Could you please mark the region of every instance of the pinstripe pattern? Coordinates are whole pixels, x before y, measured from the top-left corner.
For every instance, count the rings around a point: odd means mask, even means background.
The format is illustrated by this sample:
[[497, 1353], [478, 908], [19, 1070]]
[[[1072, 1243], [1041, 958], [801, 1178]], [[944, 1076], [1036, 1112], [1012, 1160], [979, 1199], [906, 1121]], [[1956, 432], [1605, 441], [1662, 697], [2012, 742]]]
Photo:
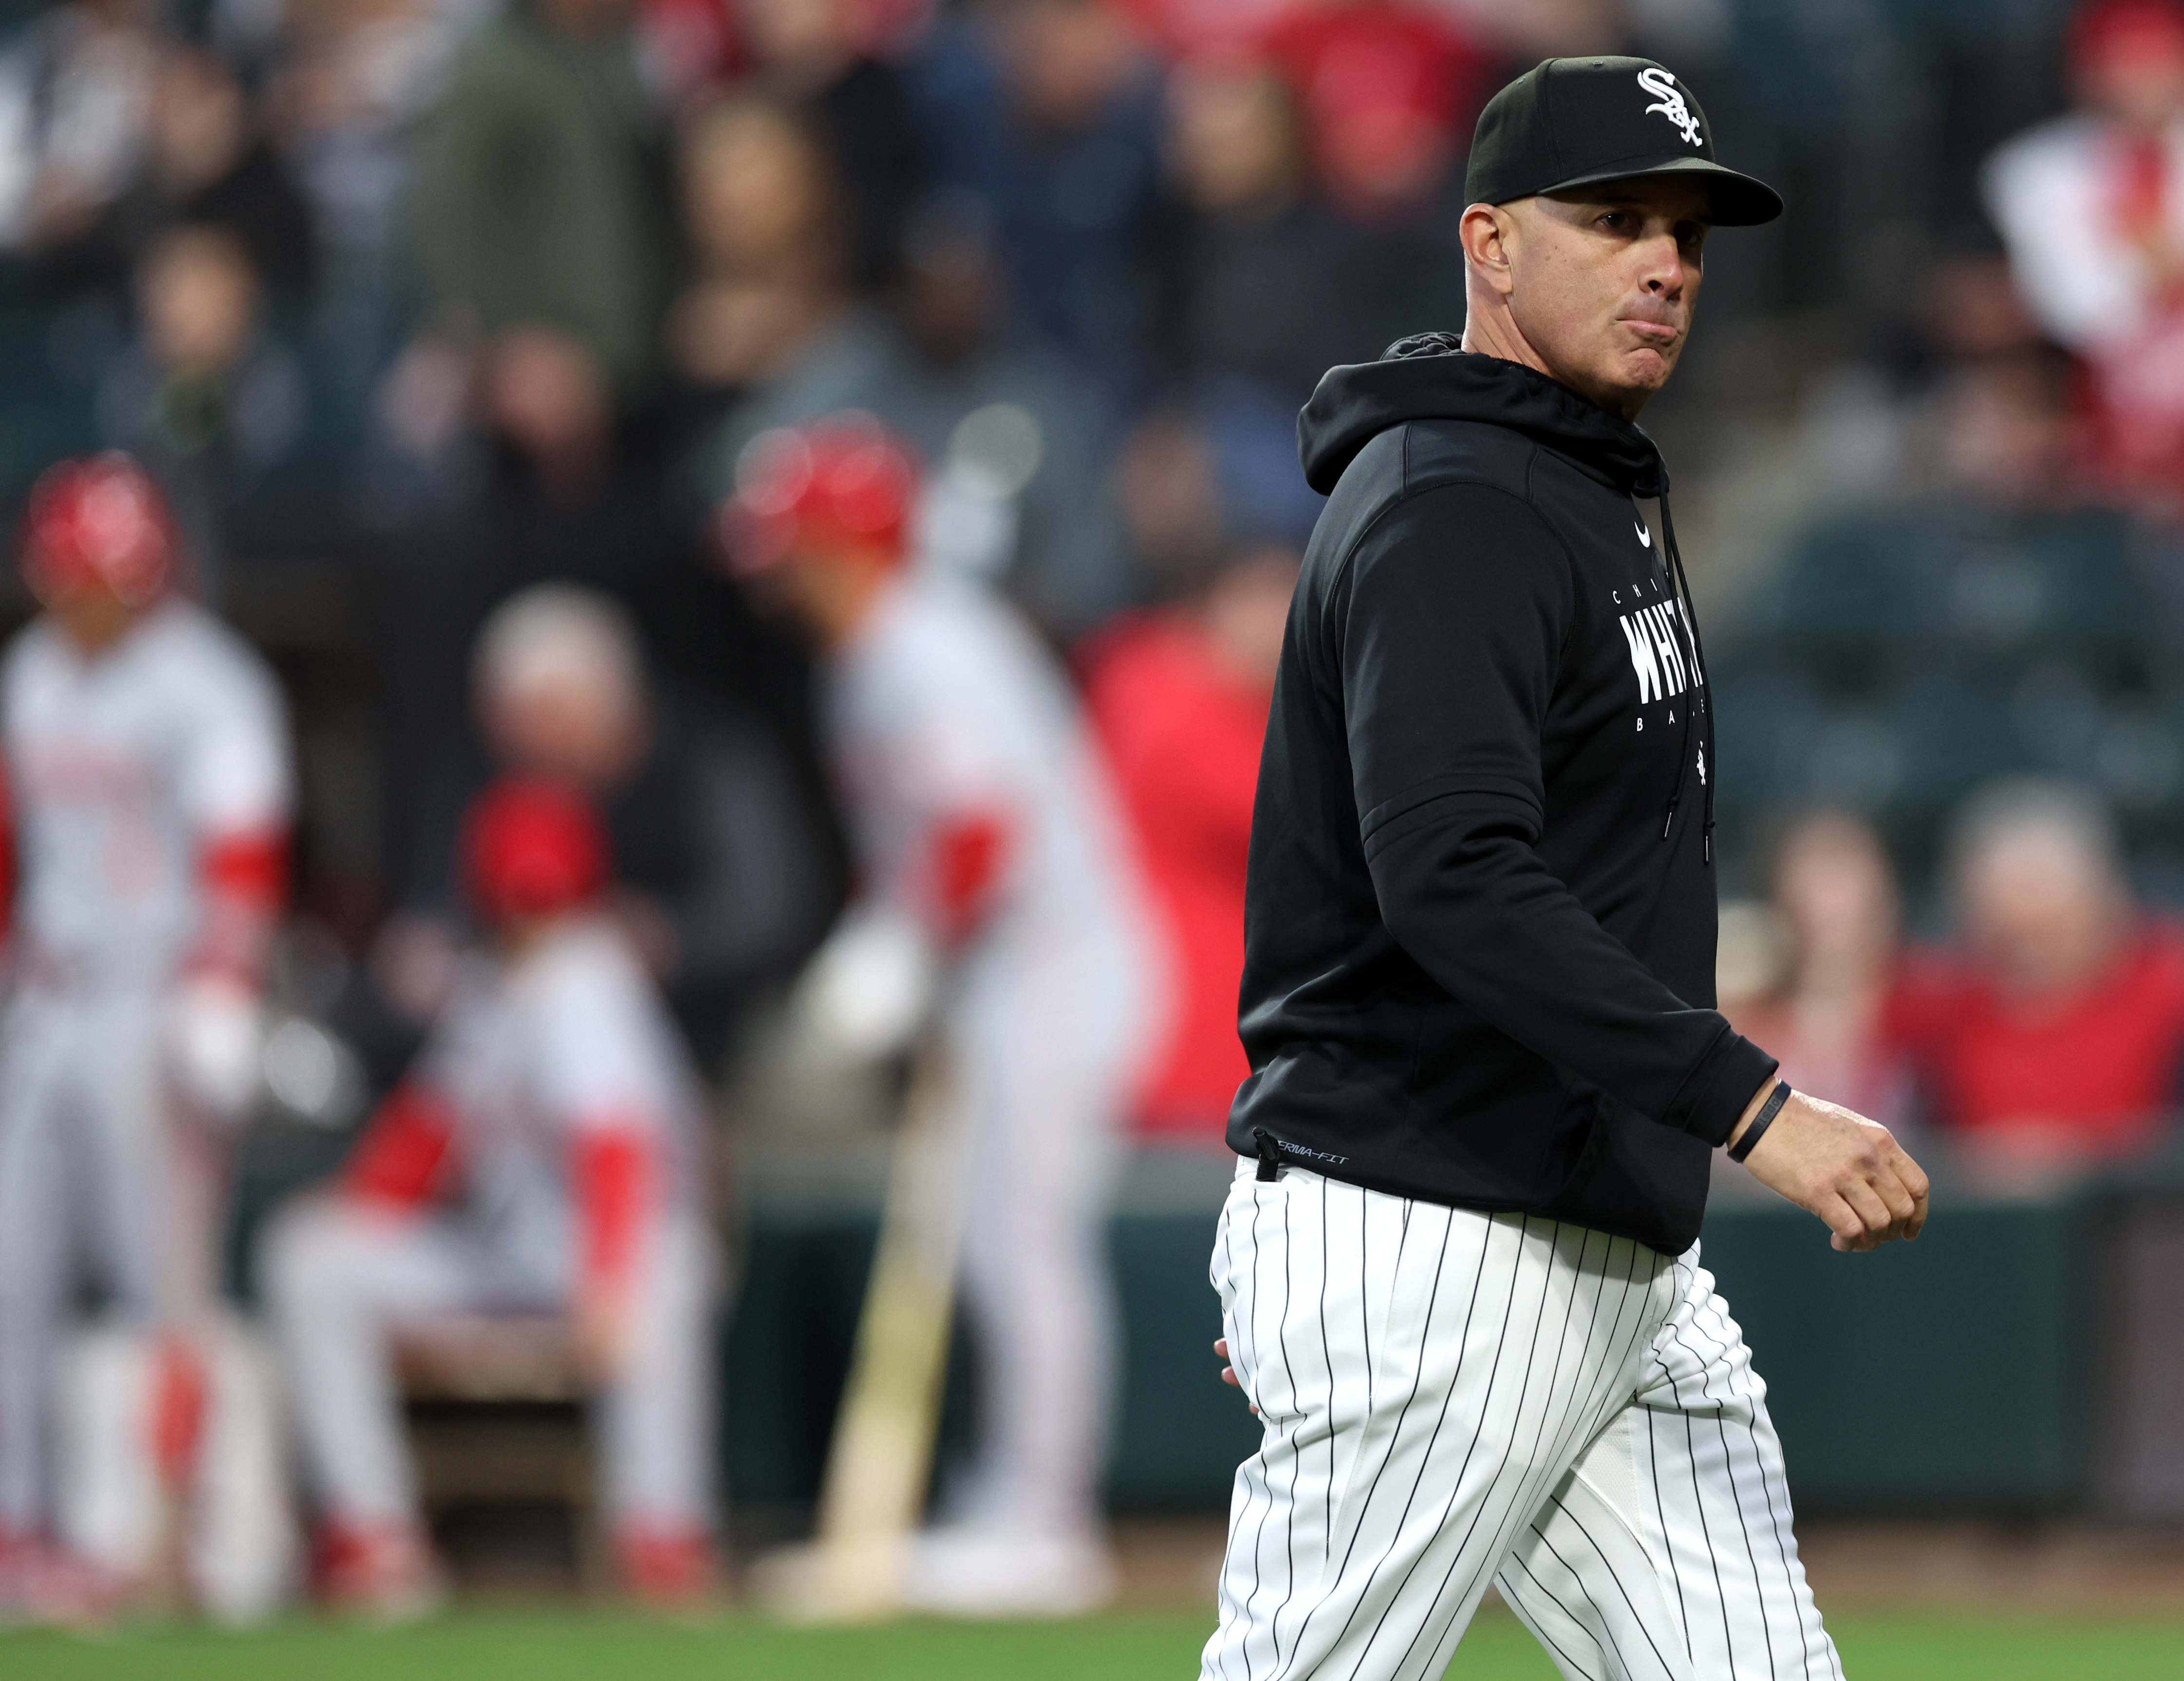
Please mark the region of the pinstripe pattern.
[[1262, 1183], [1244, 1166], [1222, 1215], [1212, 1266], [1234, 1365], [1265, 1423], [1262, 1448], [1238, 1470], [1220, 1595], [1220, 1623], [1202, 1658], [1202, 1681], [1431, 1681], [1444, 1669], [1490, 1579], [1571, 1678], [1602, 1681], [1841, 1681], [1797, 1559], [1780, 1454], [1744, 1343], [1692, 1253], [1673, 1261], [1632, 1241], [1524, 1215], [1485, 1215], [1360, 1189], [1292, 1166]]

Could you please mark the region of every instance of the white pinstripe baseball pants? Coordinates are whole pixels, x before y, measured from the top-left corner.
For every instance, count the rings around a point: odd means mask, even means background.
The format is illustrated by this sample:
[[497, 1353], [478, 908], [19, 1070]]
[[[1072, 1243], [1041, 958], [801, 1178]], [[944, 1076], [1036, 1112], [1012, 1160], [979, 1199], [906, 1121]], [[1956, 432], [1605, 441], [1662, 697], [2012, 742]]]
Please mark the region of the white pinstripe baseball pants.
[[1841, 1666], [1811, 1597], [1795, 1545], [1782, 1457], [1744, 1341], [1692, 1250], [1673, 1261], [1634, 1241], [1532, 1216], [1481, 1214], [1365, 1190], [1291, 1166], [1262, 1183], [1244, 1163], [1223, 1212], [1212, 1264], [1234, 1365], [1265, 1422], [1262, 1448], [1238, 1470], [1220, 1590], [1220, 1623], [1203, 1655], [1201, 1681], [1436, 1681], [1491, 1580], [1573, 1681], [1841, 1681]]

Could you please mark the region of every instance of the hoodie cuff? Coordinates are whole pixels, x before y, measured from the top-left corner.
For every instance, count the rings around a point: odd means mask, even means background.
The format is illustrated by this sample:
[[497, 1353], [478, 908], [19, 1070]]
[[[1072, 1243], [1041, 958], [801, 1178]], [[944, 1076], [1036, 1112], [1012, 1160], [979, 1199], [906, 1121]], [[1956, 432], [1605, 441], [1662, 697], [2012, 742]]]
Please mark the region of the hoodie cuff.
[[1726, 1143], [1742, 1112], [1763, 1084], [1778, 1073], [1779, 1061], [1752, 1043], [1731, 1031], [1725, 1033], [1722, 1041], [1685, 1083], [1691, 1098], [1680, 1119], [1682, 1129], [1716, 1148]]

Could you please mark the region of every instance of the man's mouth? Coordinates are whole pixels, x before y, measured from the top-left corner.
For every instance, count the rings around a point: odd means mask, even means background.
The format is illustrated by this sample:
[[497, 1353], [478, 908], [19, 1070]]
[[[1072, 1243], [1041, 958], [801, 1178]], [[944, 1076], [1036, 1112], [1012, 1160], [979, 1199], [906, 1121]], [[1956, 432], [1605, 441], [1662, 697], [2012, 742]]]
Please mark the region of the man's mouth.
[[1633, 331], [1641, 340], [1654, 346], [1665, 348], [1680, 337], [1681, 328], [1672, 325], [1635, 317], [1621, 318], [1621, 324]]

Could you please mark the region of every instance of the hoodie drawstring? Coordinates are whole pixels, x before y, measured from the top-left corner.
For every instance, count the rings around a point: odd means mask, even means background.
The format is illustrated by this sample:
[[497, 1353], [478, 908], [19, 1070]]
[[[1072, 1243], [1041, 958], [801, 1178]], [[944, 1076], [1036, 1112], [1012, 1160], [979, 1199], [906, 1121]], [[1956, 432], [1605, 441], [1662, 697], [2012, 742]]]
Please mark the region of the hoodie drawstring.
[[[1669, 838], [1684, 793], [1686, 777], [1695, 764], [1698, 766], [1703, 790], [1702, 859], [1709, 868], [1712, 862], [1712, 838], [1715, 826], [1714, 776], [1708, 768], [1713, 760], [1713, 730], [1708, 691], [1706, 664], [1695, 605], [1674, 531], [1667, 489], [1663, 487], [1658, 497], [1663, 543], [1679, 603], [1691, 641], [1696, 680], [1686, 713], [1678, 777], [1668, 804], [1663, 839]], [[1704, 732], [1695, 753], [1693, 742], [1696, 717], [1702, 713], [1707, 720]]]

